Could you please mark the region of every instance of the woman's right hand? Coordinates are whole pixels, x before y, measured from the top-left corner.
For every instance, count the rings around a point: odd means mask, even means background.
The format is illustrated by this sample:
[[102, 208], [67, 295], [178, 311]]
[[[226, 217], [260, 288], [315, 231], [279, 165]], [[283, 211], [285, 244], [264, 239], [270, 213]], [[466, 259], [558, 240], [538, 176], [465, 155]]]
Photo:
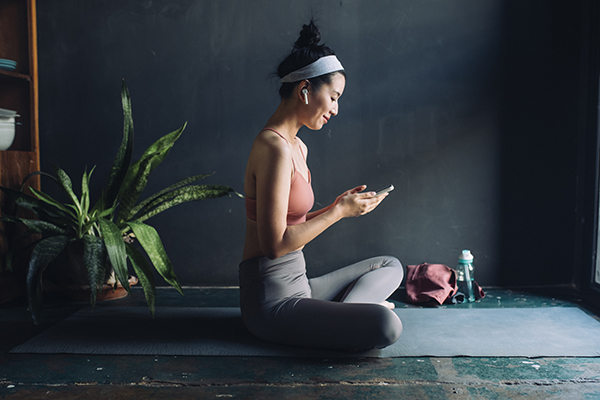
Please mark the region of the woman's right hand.
[[342, 218], [353, 217], [364, 215], [374, 210], [388, 194], [387, 193], [383, 195], [375, 197], [375, 192], [366, 192], [362, 193], [365, 188], [366, 190], [366, 185], [361, 185], [345, 192], [337, 197], [333, 205], [341, 214]]

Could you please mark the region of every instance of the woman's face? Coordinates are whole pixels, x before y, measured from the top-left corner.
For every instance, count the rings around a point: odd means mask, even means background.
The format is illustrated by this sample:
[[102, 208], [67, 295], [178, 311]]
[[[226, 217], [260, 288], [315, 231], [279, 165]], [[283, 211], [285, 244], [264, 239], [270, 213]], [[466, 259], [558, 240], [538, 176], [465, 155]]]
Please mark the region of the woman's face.
[[338, 102], [345, 88], [345, 78], [342, 74], [338, 73], [332, 76], [331, 83], [322, 85], [319, 91], [315, 92], [308, 88], [308, 97], [309, 103], [306, 107], [307, 112], [305, 125], [310, 129], [315, 130], [321, 129], [328, 121], [331, 117], [337, 115], [339, 108]]

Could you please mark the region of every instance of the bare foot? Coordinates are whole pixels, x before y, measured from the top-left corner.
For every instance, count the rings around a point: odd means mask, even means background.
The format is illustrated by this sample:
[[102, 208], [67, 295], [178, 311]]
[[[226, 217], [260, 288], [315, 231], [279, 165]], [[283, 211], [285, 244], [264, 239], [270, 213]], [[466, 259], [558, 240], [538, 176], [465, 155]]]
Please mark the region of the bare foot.
[[395, 304], [391, 302], [387, 301], [385, 301], [379, 304], [384, 305], [382, 306], [386, 307], [391, 310], [395, 308]]

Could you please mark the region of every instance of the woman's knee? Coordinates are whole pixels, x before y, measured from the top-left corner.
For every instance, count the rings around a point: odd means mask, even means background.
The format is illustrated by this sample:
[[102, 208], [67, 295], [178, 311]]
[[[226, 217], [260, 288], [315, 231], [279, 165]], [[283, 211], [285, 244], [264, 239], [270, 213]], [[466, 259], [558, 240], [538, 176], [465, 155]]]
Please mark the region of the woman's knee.
[[382, 306], [378, 307], [378, 316], [377, 314], [379, 330], [379, 339], [376, 348], [384, 348], [396, 342], [401, 336], [403, 329], [402, 322], [396, 313]]
[[404, 274], [404, 269], [400, 261], [396, 257], [392, 256], [384, 256], [381, 266], [383, 268], [389, 268], [389, 271], [393, 271], [395, 276], [395, 281], [396, 279], [399, 283], [403, 280]]

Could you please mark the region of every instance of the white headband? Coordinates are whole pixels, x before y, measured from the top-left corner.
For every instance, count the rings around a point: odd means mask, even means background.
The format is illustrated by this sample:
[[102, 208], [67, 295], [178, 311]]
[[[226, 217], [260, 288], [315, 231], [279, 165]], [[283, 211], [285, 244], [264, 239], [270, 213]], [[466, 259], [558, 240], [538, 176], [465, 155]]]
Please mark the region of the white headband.
[[282, 78], [280, 82], [284, 83], [295, 82], [327, 74], [333, 72], [345, 70], [335, 55], [330, 56], [325, 56], [306, 66], [290, 73]]

